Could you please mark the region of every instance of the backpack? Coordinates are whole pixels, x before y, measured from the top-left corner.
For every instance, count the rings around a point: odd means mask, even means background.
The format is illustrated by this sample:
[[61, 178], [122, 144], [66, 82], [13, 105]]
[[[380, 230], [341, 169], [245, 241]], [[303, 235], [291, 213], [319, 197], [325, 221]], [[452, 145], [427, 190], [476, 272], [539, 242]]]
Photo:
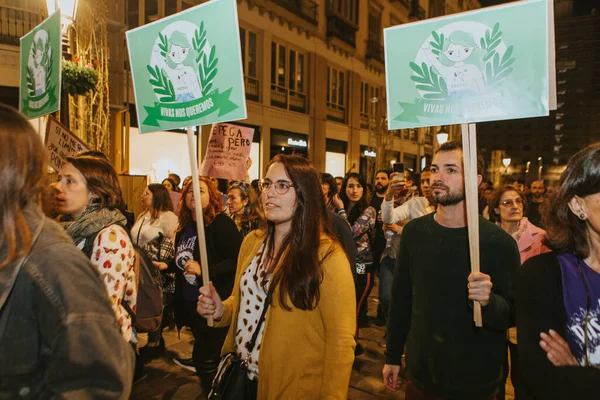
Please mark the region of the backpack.
[[[135, 314], [127, 302], [121, 303], [131, 317], [133, 326], [138, 333], [153, 332], [161, 326], [163, 310], [162, 289], [159, 278], [160, 272], [143, 249], [131, 241], [135, 252], [134, 270], [136, 275], [137, 291], [137, 303]], [[97, 236], [100, 231], [86, 238], [84, 246], [82, 250], [87, 257], [91, 259], [94, 243]]]

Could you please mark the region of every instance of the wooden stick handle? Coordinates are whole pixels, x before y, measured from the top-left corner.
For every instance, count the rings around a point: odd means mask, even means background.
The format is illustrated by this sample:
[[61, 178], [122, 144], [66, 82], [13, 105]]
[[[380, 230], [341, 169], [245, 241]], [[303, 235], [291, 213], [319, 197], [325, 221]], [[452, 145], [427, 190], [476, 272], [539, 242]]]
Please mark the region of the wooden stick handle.
[[[200, 251], [201, 274], [204, 287], [208, 288], [210, 280], [208, 267], [206, 245], [204, 228], [203, 213], [201, 205], [201, 198], [199, 184], [199, 177], [196, 151], [196, 147], [194, 144], [194, 135], [192, 127], [187, 127], [187, 133], [189, 154], [192, 174], [192, 179], [194, 199], [196, 219], [198, 243]], [[207, 318], [207, 324], [210, 328], [214, 325], [212, 315]], [[201, 127], [199, 127], [198, 141], [201, 141]]]
[[[479, 220], [477, 190], [477, 160], [476, 131], [475, 124], [461, 124], [463, 148], [463, 162], [464, 170], [467, 223], [469, 242], [469, 250], [472, 273], [479, 272], [480, 268], [479, 235]], [[482, 321], [481, 304], [475, 300], [473, 309], [474, 315], [475, 326], [482, 327]]]

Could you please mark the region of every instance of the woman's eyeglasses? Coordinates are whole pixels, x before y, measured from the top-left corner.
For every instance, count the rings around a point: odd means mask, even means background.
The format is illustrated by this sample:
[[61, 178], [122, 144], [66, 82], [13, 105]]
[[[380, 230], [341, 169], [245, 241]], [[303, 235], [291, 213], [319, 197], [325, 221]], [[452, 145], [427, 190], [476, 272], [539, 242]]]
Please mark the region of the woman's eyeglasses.
[[511, 207], [514, 205], [519, 206], [523, 206], [524, 203], [522, 199], [520, 198], [514, 199], [516, 200], [509, 199], [502, 201], [500, 204], [507, 207]]
[[276, 192], [280, 195], [284, 195], [288, 192], [290, 188], [294, 186], [293, 183], [285, 180], [280, 180], [273, 182], [267, 179], [268, 180], [261, 180], [258, 185], [260, 191], [265, 192], [269, 191], [272, 186], [274, 187]]

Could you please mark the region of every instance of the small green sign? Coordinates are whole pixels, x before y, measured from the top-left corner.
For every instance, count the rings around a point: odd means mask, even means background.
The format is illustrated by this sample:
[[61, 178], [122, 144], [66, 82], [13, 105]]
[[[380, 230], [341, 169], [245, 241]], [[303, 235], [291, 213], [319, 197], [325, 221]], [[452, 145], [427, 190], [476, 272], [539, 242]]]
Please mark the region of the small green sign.
[[126, 32], [131, 65], [140, 133], [144, 133], [242, 119], [246, 118], [244, 86], [236, 2], [232, 0], [214, 0], [144, 26]]
[[388, 129], [399, 129], [531, 117], [549, 115], [548, 62], [548, 29], [547, 0], [530, 0], [384, 29], [387, 90]]
[[61, 78], [61, 20], [60, 11], [57, 11], [29, 33], [20, 39], [20, 100], [19, 104], [20, 110], [25, 116], [31, 119], [57, 111], [60, 104]]

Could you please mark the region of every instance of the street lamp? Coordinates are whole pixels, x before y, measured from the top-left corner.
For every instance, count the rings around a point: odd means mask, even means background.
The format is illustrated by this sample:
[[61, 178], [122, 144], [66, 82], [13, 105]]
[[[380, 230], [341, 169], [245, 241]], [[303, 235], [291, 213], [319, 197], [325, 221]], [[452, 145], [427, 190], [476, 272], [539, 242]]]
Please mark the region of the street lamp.
[[436, 136], [438, 144], [441, 145], [447, 142], [449, 138], [449, 134], [446, 132], [445, 127], [442, 126], [438, 132]]
[[539, 164], [538, 173], [538, 180], [541, 181], [542, 179], [542, 167], [543, 169], [542, 162], [542, 156], [538, 157]]
[[503, 158], [502, 163], [505, 167], [506, 170], [511, 163], [511, 158]]

